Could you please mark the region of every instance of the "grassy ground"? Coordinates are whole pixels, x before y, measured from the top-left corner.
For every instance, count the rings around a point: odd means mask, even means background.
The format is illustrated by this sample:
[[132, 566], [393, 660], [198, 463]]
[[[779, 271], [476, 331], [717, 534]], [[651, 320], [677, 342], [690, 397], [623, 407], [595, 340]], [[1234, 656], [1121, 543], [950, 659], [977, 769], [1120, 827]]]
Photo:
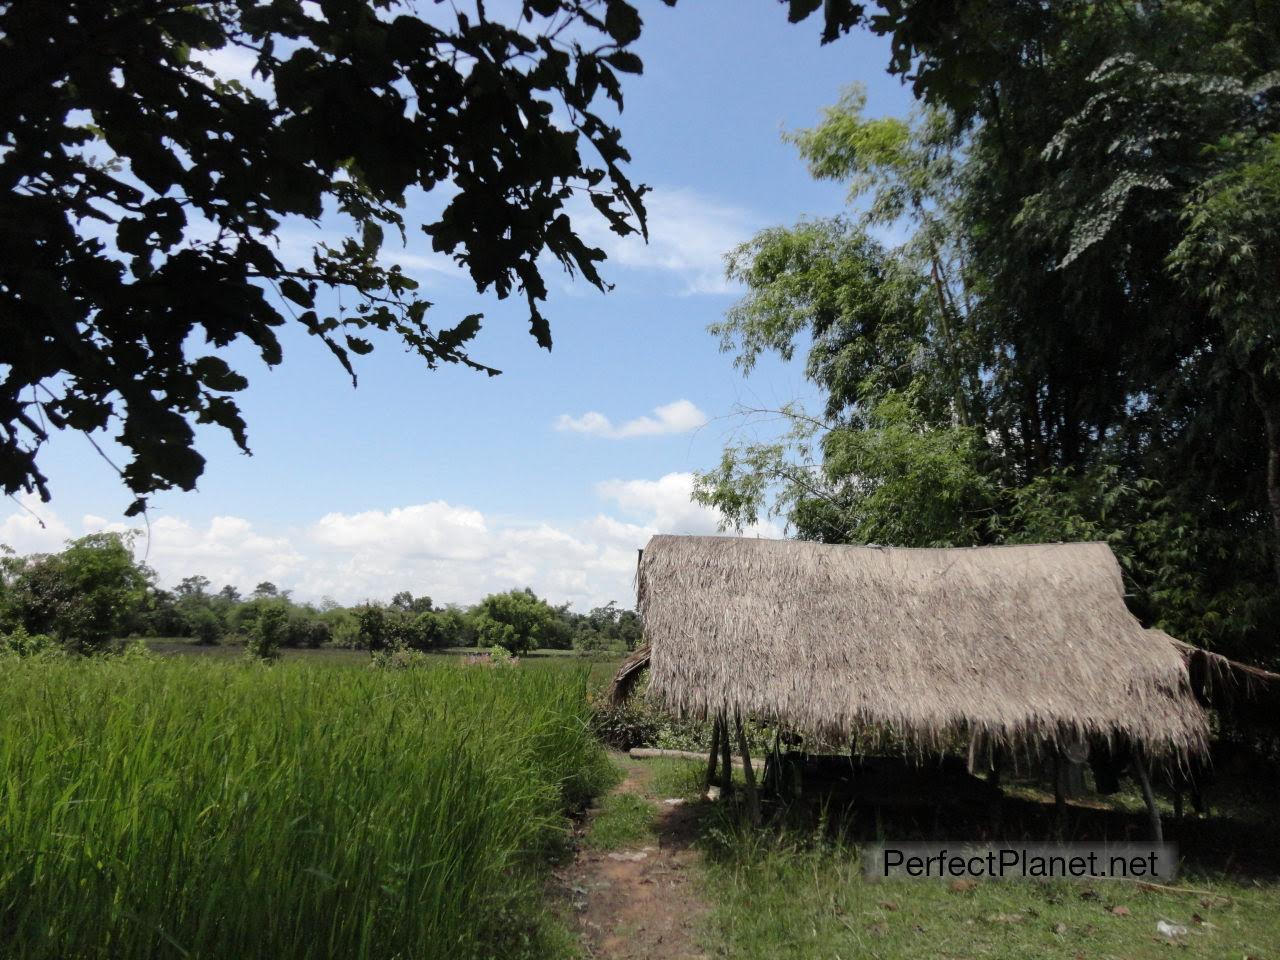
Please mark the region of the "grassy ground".
[[612, 850], [632, 846], [641, 846], [651, 841], [655, 835], [655, 811], [651, 803], [633, 793], [619, 793], [606, 796], [592, 818], [585, 835], [585, 843], [588, 848], [598, 850]]
[[565, 957], [573, 947], [564, 929], [547, 920], [540, 904], [547, 862], [567, 841], [566, 811], [613, 781], [613, 771], [588, 729], [585, 669], [493, 669], [450, 662], [404, 671], [342, 669], [320, 662], [286, 662], [272, 666], [197, 657], [123, 658], [101, 661], [5, 661], [0, 668], [0, 953], [6, 960], [200, 958]]
[[[1146, 891], [1131, 883], [1008, 882], [953, 886], [937, 881], [866, 882], [853, 835], [838, 826], [832, 810], [793, 811], [786, 826], [745, 829], [726, 805], [701, 805], [697, 829], [703, 853], [700, 889], [712, 907], [703, 929], [703, 946], [708, 955], [741, 958], [981, 958], [992, 960], [1032, 957], [1068, 960], [1106, 958], [1204, 957], [1280, 958], [1280, 890], [1274, 878], [1276, 863], [1268, 875], [1222, 868], [1222, 856], [1189, 861], [1176, 885], [1193, 893]], [[658, 796], [683, 796], [696, 803], [704, 768], [701, 763], [659, 760], [650, 791]], [[1218, 826], [1216, 834], [1244, 845], [1260, 842], [1257, 825], [1227, 822]], [[1017, 829], [1029, 831], [1047, 828], [1050, 804], [1028, 784], [1019, 788], [1046, 818], [1039, 827], [1026, 819]], [[880, 836], [907, 839], [899, 830], [931, 831], [934, 825], [879, 822]], [[1188, 932], [1172, 942], [1156, 933], [1160, 920], [1185, 926]], [[1082, 823], [1093, 823], [1089, 811], [1075, 811]], [[1170, 825], [1175, 840], [1179, 825]]]

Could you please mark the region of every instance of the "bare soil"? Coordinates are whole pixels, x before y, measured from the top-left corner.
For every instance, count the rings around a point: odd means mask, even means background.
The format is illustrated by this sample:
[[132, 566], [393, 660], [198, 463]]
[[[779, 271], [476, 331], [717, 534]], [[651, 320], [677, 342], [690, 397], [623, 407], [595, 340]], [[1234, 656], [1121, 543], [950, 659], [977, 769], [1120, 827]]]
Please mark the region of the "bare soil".
[[696, 945], [694, 933], [706, 908], [691, 884], [692, 869], [700, 855], [692, 846], [694, 812], [690, 804], [668, 805], [649, 794], [647, 770], [628, 762], [628, 774], [614, 792], [638, 795], [654, 805], [658, 817], [655, 841], [637, 848], [603, 851], [580, 848], [574, 863], [561, 875], [575, 912], [585, 957], [613, 960], [689, 960], [706, 956]]

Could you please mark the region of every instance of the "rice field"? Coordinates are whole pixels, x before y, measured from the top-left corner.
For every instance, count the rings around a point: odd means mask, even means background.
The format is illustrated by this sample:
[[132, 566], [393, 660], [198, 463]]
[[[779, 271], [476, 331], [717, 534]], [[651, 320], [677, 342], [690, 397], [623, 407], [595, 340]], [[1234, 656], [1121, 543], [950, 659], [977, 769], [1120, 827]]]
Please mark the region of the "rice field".
[[532, 670], [467, 667], [445, 661], [415, 670], [391, 671], [284, 663], [272, 667], [189, 658], [2, 663], [0, 672], [0, 954], [13, 960], [93, 958], [278, 958], [555, 957], [571, 949], [564, 930], [545, 917], [542, 895], [548, 857], [566, 839], [566, 812], [606, 786], [614, 773], [588, 728], [585, 669]]

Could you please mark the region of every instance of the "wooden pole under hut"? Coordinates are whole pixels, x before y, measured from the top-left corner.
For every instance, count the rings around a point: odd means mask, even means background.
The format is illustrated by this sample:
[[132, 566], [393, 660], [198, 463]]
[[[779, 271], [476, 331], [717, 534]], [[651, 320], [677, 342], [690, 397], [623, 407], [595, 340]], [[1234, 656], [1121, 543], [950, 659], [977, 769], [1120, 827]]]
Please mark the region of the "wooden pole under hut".
[[726, 800], [731, 796], [733, 789], [732, 766], [730, 740], [728, 732], [727, 710], [722, 710], [719, 715], [718, 722], [722, 733], [719, 738], [721, 762], [721, 798]]
[[723, 735], [723, 731], [720, 717], [717, 715], [713, 722], [712, 736], [704, 787], [704, 791], [709, 789], [715, 782], [718, 764], [720, 745]]
[[761, 809], [745, 731], [740, 714], [735, 709], [735, 720], [738, 743], [744, 771], [744, 785], [750, 822], [754, 826], [759, 825], [761, 821]]
[[1141, 787], [1149, 818], [1153, 840], [1158, 843], [1163, 842], [1163, 835], [1162, 822], [1150, 780], [1145, 759], [1140, 756], [1135, 756], [1133, 763], [1137, 778]]

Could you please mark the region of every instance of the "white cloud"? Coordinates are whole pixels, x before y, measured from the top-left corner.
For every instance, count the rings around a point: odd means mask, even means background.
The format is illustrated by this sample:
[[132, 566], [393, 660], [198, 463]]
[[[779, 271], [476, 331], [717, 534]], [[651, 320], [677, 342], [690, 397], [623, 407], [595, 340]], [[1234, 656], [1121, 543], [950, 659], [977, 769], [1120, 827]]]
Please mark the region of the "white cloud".
[[74, 535], [69, 527], [35, 495], [21, 494], [15, 498], [18, 509], [0, 521], [0, 544], [8, 546], [19, 554], [50, 552], [60, 550], [65, 541]]
[[371, 549], [404, 556], [446, 560], [475, 560], [483, 554], [483, 545], [489, 534], [484, 516], [476, 510], [454, 507], [443, 500], [386, 511], [368, 511], [354, 514], [332, 513], [323, 516], [309, 531], [311, 538], [318, 544], [358, 553]]
[[[189, 575], [200, 574], [209, 577], [216, 587], [226, 584], [236, 585], [247, 591], [264, 579], [285, 586], [304, 567], [305, 559], [287, 537], [263, 535], [247, 519], [229, 516], [212, 517], [202, 528], [178, 517], [163, 516], [154, 520], [135, 542], [135, 553], [158, 572], [162, 582], [172, 584]], [[136, 527], [88, 515], [81, 520], [84, 532], [123, 532]]]
[[749, 239], [759, 227], [758, 221], [747, 210], [716, 201], [691, 189], [654, 189], [645, 199], [649, 237], [648, 243], [639, 235], [621, 237], [609, 230], [607, 224], [592, 210], [585, 209], [574, 219], [586, 240], [605, 250], [610, 262], [635, 269], [662, 271], [677, 274], [683, 281], [685, 294], [724, 294], [737, 289], [725, 276], [724, 257], [731, 249]]
[[[694, 484], [693, 473], [673, 471], [656, 480], [609, 480], [596, 485], [599, 496], [616, 503], [625, 514], [647, 518], [646, 526], [653, 533], [704, 535], [719, 533], [719, 513], [713, 509], [694, 502], [691, 498]], [[744, 531], [746, 536], [781, 537], [783, 533], [773, 522], [757, 523]]]
[[[229, 583], [248, 593], [259, 581], [270, 580], [301, 599], [317, 600], [326, 595], [348, 604], [370, 598], [387, 599], [402, 588], [444, 602], [471, 603], [491, 592], [527, 586], [555, 602], [571, 601], [579, 611], [613, 600], [630, 607], [637, 552], [656, 533], [712, 534], [718, 531], [715, 512], [690, 502], [693, 474], [672, 472], [658, 479], [615, 480], [600, 484], [596, 490], [609, 509], [581, 521], [557, 525], [491, 516], [469, 507], [438, 501], [380, 510], [329, 513], [298, 528], [267, 532], [242, 517], [218, 516], [200, 524], [169, 515], [153, 520], [149, 535], [137, 538], [135, 552], [157, 571], [161, 584], [170, 587], [191, 574], [208, 576], [216, 588]], [[0, 517], [0, 539], [22, 553], [60, 549], [64, 540], [83, 533], [131, 529], [131, 525], [91, 515], [82, 518], [77, 532], [47, 507], [40, 512], [45, 528], [23, 510]], [[779, 536], [774, 526], [748, 530], [748, 534]]]
[[707, 415], [689, 400], [681, 399], [668, 404], [659, 406], [653, 410], [654, 416], [642, 416], [615, 426], [604, 414], [592, 411], [575, 418], [568, 414], [563, 414], [556, 420], [556, 430], [584, 433], [616, 439], [655, 435], [684, 433], [707, 424]]

